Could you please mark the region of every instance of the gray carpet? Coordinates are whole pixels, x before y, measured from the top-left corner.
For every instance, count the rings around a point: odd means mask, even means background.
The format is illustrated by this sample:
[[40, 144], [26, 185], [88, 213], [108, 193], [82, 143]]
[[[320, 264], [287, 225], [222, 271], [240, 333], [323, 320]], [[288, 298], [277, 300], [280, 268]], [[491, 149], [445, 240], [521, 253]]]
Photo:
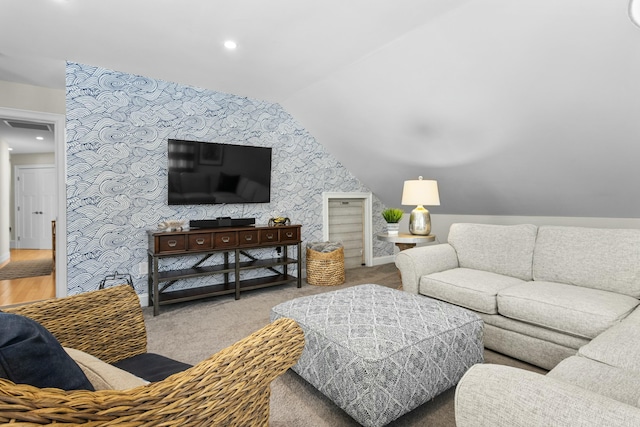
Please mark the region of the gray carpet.
[[8, 280], [28, 277], [45, 276], [50, 275], [52, 272], [53, 263], [52, 259], [46, 259], [42, 260], [36, 260], [16, 261], [10, 262], [5, 266], [0, 269], [0, 280]]
[[[304, 283], [301, 289], [288, 285], [243, 293], [240, 300], [234, 300], [233, 296], [225, 296], [161, 307], [161, 315], [153, 317], [151, 308], [144, 309], [148, 332], [148, 350], [191, 364], [195, 364], [217, 351], [230, 345], [265, 325], [269, 322], [270, 308], [280, 303], [297, 297], [325, 292], [365, 283], [374, 283], [395, 288], [400, 286], [400, 277], [394, 264], [388, 264], [375, 267], [364, 267], [347, 270], [345, 284], [337, 286], [314, 286]], [[359, 426], [355, 421], [295, 373], [290, 370], [272, 383], [271, 412], [271, 427], [324, 427]], [[454, 387], [439, 396], [393, 422], [389, 426], [455, 426], [453, 406]], [[485, 354], [485, 362], [511, 365], [542, 372], [542, 370], [487, 350]]]

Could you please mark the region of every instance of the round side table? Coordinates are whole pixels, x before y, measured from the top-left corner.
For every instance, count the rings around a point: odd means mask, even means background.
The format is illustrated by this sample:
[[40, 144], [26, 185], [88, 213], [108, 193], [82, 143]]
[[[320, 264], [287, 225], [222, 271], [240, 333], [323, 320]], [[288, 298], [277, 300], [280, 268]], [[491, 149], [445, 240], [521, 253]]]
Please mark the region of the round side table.
[[419, 243], [423, 243], [434, 242], [437, 236], [433, 235], [416, 235], [404, 233], [400, 233], [396, 235], [390, 235], [387, 233], [378, 233], [377, 238], [382, 241], [391, 242], [395, 244], [399, 249], [401, 251], [410, 248], [415, 247]]
[[[382, 241], [391, 242], [395, 244], [399, 249], [401, 251], [414, 247], [419, 243], [425, 243], [434, 242], [437, 236], [433, 235], [416, 235], [404, 233], [400, 233], [396, 235], [390, 235], [387, 233], [378, 233], [377, 238]], [[397, 289], [402, 290], [402, 282]], [[401, 273], [398, 271], [401, 281]]]

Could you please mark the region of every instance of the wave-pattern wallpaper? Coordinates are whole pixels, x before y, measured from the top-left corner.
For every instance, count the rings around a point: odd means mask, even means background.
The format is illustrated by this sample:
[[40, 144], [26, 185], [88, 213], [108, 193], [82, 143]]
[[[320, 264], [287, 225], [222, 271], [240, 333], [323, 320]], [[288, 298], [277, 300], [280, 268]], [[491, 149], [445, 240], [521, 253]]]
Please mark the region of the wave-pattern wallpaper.
[[[264, 224], [275, 215], [288, 216], [292, 221], [303, 225], [302, 234], [304, 242], [322, 240], [322, 192], [365, 192], [369, 191], [281, 107], [275, 104], [76, 63], [68, 63], [66, 68], [67, 201], [68, 259], [68, 293], [73, 294], [96, 289], [103, 278], [116, 272], [132, 274], [138, 294], [147, 292], [147, 274], [139, 272], [139, 265], [147, 260], [147, 231], [166, 219], [199, 219], [223, 216], [256, 218], [256, 223]], [[167, 205], [167, 142], [171, 138], [273, 147], [271, 204], [249, 204], [173, 206]], [[373, 232], [382, 230], [384, 224], [380, 214], [383, 206], [375, 196], [373, 202]], [[374, 240], [374, 257], [393, 254], [391, 245]], [[161, 268], [172, 268], [194, 261], [177, 259]], [[198, 286], [197, 279], [178, 286]]]

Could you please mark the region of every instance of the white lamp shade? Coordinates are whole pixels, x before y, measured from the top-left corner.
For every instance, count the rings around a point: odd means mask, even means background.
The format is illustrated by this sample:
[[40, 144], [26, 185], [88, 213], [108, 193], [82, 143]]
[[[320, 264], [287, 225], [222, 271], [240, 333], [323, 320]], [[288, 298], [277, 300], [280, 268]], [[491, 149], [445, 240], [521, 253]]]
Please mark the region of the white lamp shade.
[[433, 180], [426, 180], [421, 179], [417, 180], [408, 180], [404, 182], [401, 205], [416, 205], [439, 206], [440, 202], [437, 181]]

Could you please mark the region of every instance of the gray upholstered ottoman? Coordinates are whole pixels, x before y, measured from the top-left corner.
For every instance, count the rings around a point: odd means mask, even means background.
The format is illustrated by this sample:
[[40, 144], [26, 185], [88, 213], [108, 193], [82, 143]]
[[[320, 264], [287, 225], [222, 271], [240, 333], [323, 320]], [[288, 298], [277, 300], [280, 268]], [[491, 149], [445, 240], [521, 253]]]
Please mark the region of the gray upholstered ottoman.
[[385, 425], [455, 385], [473, 364], [483, 362], [482, 321], [475, 313], [440, 301], [373, 284], [368, 284], [296, 299], [272, 307], [271, 320], [286, 316], [297, 321], [305, 332], [305, 348], [298, 362], [292, 369], [364, 426], [380, 426]]

